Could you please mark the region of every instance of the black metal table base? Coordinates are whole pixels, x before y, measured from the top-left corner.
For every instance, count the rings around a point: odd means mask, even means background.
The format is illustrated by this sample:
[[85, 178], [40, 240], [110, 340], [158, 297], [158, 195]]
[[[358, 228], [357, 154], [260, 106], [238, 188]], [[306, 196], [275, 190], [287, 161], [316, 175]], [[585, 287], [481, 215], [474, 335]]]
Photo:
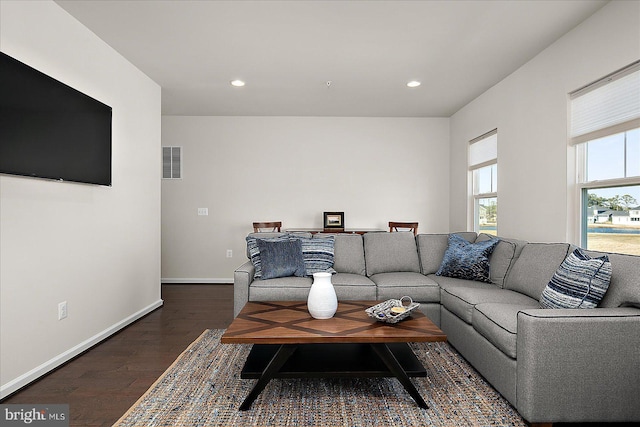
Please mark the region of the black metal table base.
[[411, 381], [409, 377], [423, 377], [427, 375], [425, 368], [417, 358], [407, 343], [377, 343], [367, 344], [341, 343], [339, 344], [310, 344], [254, 345], [241, 372], [241, 379], [259, 379], [240, 407], [240, 410], [247, 410], [272, 378], [314, 378], [337, 377], [396, 377], [419, 406], [426, 409], [428, 406]]

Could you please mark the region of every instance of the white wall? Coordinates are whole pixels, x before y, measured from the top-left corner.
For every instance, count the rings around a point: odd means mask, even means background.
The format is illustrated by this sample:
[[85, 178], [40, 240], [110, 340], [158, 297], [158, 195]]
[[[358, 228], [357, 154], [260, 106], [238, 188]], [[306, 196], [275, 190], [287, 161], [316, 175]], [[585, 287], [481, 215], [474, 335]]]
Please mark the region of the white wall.
[[[159, 87], [52, 1], [1, 1], [0, 6], [0, 49], [9, 55], [113, 107], [113, 187], [108, 187], [58, 182], [2, 175], [0, 180], [0, 396], [4, 397], [160, 304], [160, 167], [161, 95]], [[68, 319], [57, 321], [57, 306], [60, 301], [68, 301]]]
[[[180, 180], [162, 180], [162, 281], [229, 282], [233, 276], [233, 270], [246, 260], [245, 238], [253, 221], [282, 220], [284, 227], [323, 227], [323, 211], [344, 211], [346, 228], [386, 228], [389, 220], [420, 221], [419, 232], [445, 232], [449, 230], [448, 193], [449, 120], [445, 118], [345, 118], [311, 117], [186, 117], [164, 116], [162, 120], [162, 144], [183, 146], [184, 178]], [[208, 207], [210, 216], [197, 216], [197, 207]], [[233, 259], [225, 258], [227, 249], [233, 249]]]
[[468, 218], [468, 195], [467, 151], [468, 141], [494, 128], [498, 128], [498, 234], [507, 237], [517, 237], [532, 241], [569, 241], [577, 244], [577, 224], [578, 212], [575, 197], [575, 154], [567, 149], [567, 107], [568, 93], [640, 58], [640, 1], [613, 1], [550, 46], [525, 65], [456, 113], [451, 119], [451, 229], [471, 228]]

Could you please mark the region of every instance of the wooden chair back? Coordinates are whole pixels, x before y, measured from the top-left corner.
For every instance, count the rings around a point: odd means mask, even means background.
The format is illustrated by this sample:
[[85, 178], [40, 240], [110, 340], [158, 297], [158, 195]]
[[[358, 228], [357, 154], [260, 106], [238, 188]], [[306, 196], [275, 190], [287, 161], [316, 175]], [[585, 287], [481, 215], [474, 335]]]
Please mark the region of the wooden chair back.
[[261, 231], [270, 232], [281, 232], [282, 222], [280, 221], [274, 221], [270, 222], [253, 222], [254, 233], [255, 232], [263, 232]]
[[416, 234], [417, 236], [418, 222], [394, 222], [390, 221], [389, 224], [389, 230], [390, 232], [394, 232], [403, 231], [399, 229], [409, 229], [406, 231], [412, 231], [415, 237]]

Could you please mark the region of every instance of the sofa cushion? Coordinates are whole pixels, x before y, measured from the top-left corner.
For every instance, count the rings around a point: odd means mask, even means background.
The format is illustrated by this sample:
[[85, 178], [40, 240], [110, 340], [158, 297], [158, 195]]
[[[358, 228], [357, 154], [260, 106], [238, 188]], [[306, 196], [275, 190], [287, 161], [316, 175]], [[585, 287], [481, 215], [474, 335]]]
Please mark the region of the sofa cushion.
[[367, 277], [378, 273], [399, 272], [420, 272], [420, 267], [415, 238], [412, 232], [376, 232], [363, 234]]
[[[500, 237], [499, 242], [489, 257], [490, 269], [490, 281], [502, 288], [504, 284], [507, 274], [519, 256], [527, 242], [521, 240], [504, 238]], [[477, 238], [474, 242], [479, 242], [489, 240], [495, 237], [482, 233]]]
[[[341, 233], [335, 235], [334, 260], [333, 268], [339, 273], [349, 273], [362, 275], [366, 275], [365, 264], [365, 259], [363, 241], [362, 235], [358, 234], [349, 234]], [[320, 236], [319, 233], [314, 236]]]
[[299, 237], [291, 237], [301, 241], [302, 253], [307, 275], [311, 277], [314, 273], [323, 272], [336, 273], [333, 268], [334, 260], [334, 249], [335, 237], [332, 235], [328, 236], [315, 238]]
[[490, 282], [489, 275], [489, 260], [488, 258], [493, 251], [499, 240], [495, 238], [477, 243], [471, 243], [462, 237], [456, 234], [451, 234], [448, 239], [448, 247], [446, 251], [440, 267], [435, 275], [442, 276], [453, 277], [484, 282]]
[[380, 273], [369, 277], [377, 286], [377, 300], [399, 299], [403, 296], [409, 296], [416, 302], [440, 302], [440, 289], [436, 282], [420, 273], [408, 272], [394, 272], [390, 273]]
[[543, 291], [540, 298], [540, 304], [542, 308], [595, 308], [600, 302], [609, 287], [612, 272], [611, 264], [607, 255], [593, 258], [583, 252], [580, 248], [576, 248], [561, 264]]
[[481, 287], [457, 287], [441, 290], [441, 304], [448, 310], [467, 323], [472, 325], [472, 316], [475, 305], [483, 303], [531, 304], [532, 303], [537, 304], [537, 300], [520, 293], [499, 288], [494, 286], [492, 290]]
[[497, 289], [498, 287], [492, 283], [488, 283], [456, 278], [452, 278], [444, 276], [438, 276], [434, 274], [427, 275], [427, 277], [435, 281], [442, 289], [446, 289], [458, 287], [473, 287], [481, 289]]
[[376, 291], [376, 284], [364, 275], [349, 273], [340, 273], [340, 272], [332, 276], [331, 280], [339, 300], [374, 300], [377, 298]]
[[[612, 269], [610, 286], [598, 307], [610, 307], [633, 306], [640, 308], [640, 285], [638, 279], [640, 276], [640, 256], [617, 254], [608, 254]], [[604, 253], [587, 251], [590, 256], [595, 257], [604, 255]]]
[[[436, 273], [440, 267], [441, 264], [448, 246], [448, 240], [449, 234], [419, 234], [416, 238], [420, 261], [421, 271], [424, 275]], [[456, 233], [470, 242], [474, 242], [477, 236], [475, 232], [459, 232], [461, 233]]]
[[306, 275], [306, 270], [302, 252], [302, 246], [300, 240], [290, 240], [272, 241], [260, 239], [256, 239], [260, 254], [262, 274], [262, 279], [269, 279], [281, 277], [294, 276], [302, 277]]
[[530, 303], [522, 304], [486, 303], [477, 304], [474, 308], [472, 315], [472, 324], [474, 329], [505, 354], [514, 359], [517, 357], [516, 349], [517, 333], [517, 314], [522, 310], [529, 308], [537, 308], [537, 302], [531, 298]]
[[539, 300], [541, 293], [553, 276], [553, 275], [567, 255], [570, 247], [568, 243], [528, 243], [523, 249], [508, 275], [504, 287], [527, 295], [534, 299]]
[[360, 286], [375, 287], [375, 284], [369, 277], [362, 275], [350, 273], [337, 273], [331, 276], [331, 281], [334, 286], [337, 285]]
[[262, 279], [254, 280], [249, 287], [249, 301], [267, 301], [271, 300], [278, 301], [285, 301], [289, 300], [296, 301], [303, 301], [307, 299], [312, 282], [312, 278], [308, 277], [299, 277], [292, 276], [286, 277], [263, 280]]

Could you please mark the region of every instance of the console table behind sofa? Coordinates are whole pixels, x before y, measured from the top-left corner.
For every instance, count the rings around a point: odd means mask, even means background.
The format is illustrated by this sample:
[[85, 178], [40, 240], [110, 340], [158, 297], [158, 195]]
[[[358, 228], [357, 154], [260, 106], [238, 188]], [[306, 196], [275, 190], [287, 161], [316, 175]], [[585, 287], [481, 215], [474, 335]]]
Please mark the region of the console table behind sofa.
[[291, 228], [283, 230], [285, 232], [307, 232], [312, 234], [323, 233], [334, 233], [357, 234], [363, 234], [371, 232], [386, 232], [387, 230], [380, 229], [366, 228], [359, 228], [355, 229], [349, 228]]

